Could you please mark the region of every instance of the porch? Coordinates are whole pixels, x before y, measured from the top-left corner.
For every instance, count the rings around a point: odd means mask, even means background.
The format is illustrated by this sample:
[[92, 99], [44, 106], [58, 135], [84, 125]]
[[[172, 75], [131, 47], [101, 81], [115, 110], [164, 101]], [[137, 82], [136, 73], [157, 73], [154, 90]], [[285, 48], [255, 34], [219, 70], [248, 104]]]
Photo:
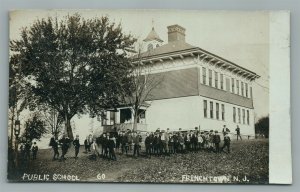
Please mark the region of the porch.
[[133, 129], [134, 125], [133, 123], [119, 123], [121, 124], [109, 125], [103, 125], [103, 132], [107, 132], [120, 131], [126, 131], [127, 129], [135, 131], [140, 131], [142, 132], [147, 131], [147, 124], [141, 123], [137, 123], [137, 125], [136, 129]]

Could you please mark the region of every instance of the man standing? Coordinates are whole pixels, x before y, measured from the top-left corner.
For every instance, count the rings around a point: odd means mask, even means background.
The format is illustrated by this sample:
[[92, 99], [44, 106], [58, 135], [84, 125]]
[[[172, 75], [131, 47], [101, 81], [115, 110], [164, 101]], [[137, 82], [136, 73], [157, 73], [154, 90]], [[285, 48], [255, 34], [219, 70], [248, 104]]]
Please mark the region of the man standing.
[[75, 149], [75, 159], [79, 158], [77, 157], [79, 152], [80, 144], [79, 139], [79, 135], [76, 135], [76, 137], [74, 141], [73, 140], [73, 145]]
[[237, 126], [236, 131], [237, 137], [237, 141], [239, 137], [241, 141], [242, 139], [242, 138], [240, 134], [240, 129], [238, 125]]

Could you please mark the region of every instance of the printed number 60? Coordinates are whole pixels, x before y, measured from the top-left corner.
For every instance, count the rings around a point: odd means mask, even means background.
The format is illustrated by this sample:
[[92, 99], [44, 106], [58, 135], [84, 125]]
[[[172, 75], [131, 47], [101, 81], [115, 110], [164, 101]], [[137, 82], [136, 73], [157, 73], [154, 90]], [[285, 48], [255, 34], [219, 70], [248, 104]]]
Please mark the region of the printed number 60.
[[100, 172], [97, 176], [97, 179], [100, 180], [104, 180], [105, 178], [105, 174], [100, 174]]

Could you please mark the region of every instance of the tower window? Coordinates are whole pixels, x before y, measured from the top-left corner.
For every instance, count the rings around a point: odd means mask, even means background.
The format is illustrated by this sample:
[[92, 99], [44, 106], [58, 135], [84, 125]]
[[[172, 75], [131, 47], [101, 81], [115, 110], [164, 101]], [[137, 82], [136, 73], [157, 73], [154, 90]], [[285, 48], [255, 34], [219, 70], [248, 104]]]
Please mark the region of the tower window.
[[148, 46], [148, 51], [153, 50], [153, 45], [150, 43]]

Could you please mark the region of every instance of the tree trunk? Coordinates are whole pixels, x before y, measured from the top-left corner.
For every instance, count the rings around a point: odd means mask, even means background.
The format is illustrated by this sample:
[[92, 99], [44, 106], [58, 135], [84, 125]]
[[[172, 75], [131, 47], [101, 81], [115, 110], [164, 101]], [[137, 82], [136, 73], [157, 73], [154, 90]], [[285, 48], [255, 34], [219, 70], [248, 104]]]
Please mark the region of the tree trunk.
[[70, 139], [73, 140], [74, 139], [72, 130], [71, 125], [71, 118], [66, 117], [65, 128], [65, 132]]
[[137, 131], [137, 122], [138, 116], [136, 112], [135, 111], [134, 117], [133, 130], [136, 131]]

